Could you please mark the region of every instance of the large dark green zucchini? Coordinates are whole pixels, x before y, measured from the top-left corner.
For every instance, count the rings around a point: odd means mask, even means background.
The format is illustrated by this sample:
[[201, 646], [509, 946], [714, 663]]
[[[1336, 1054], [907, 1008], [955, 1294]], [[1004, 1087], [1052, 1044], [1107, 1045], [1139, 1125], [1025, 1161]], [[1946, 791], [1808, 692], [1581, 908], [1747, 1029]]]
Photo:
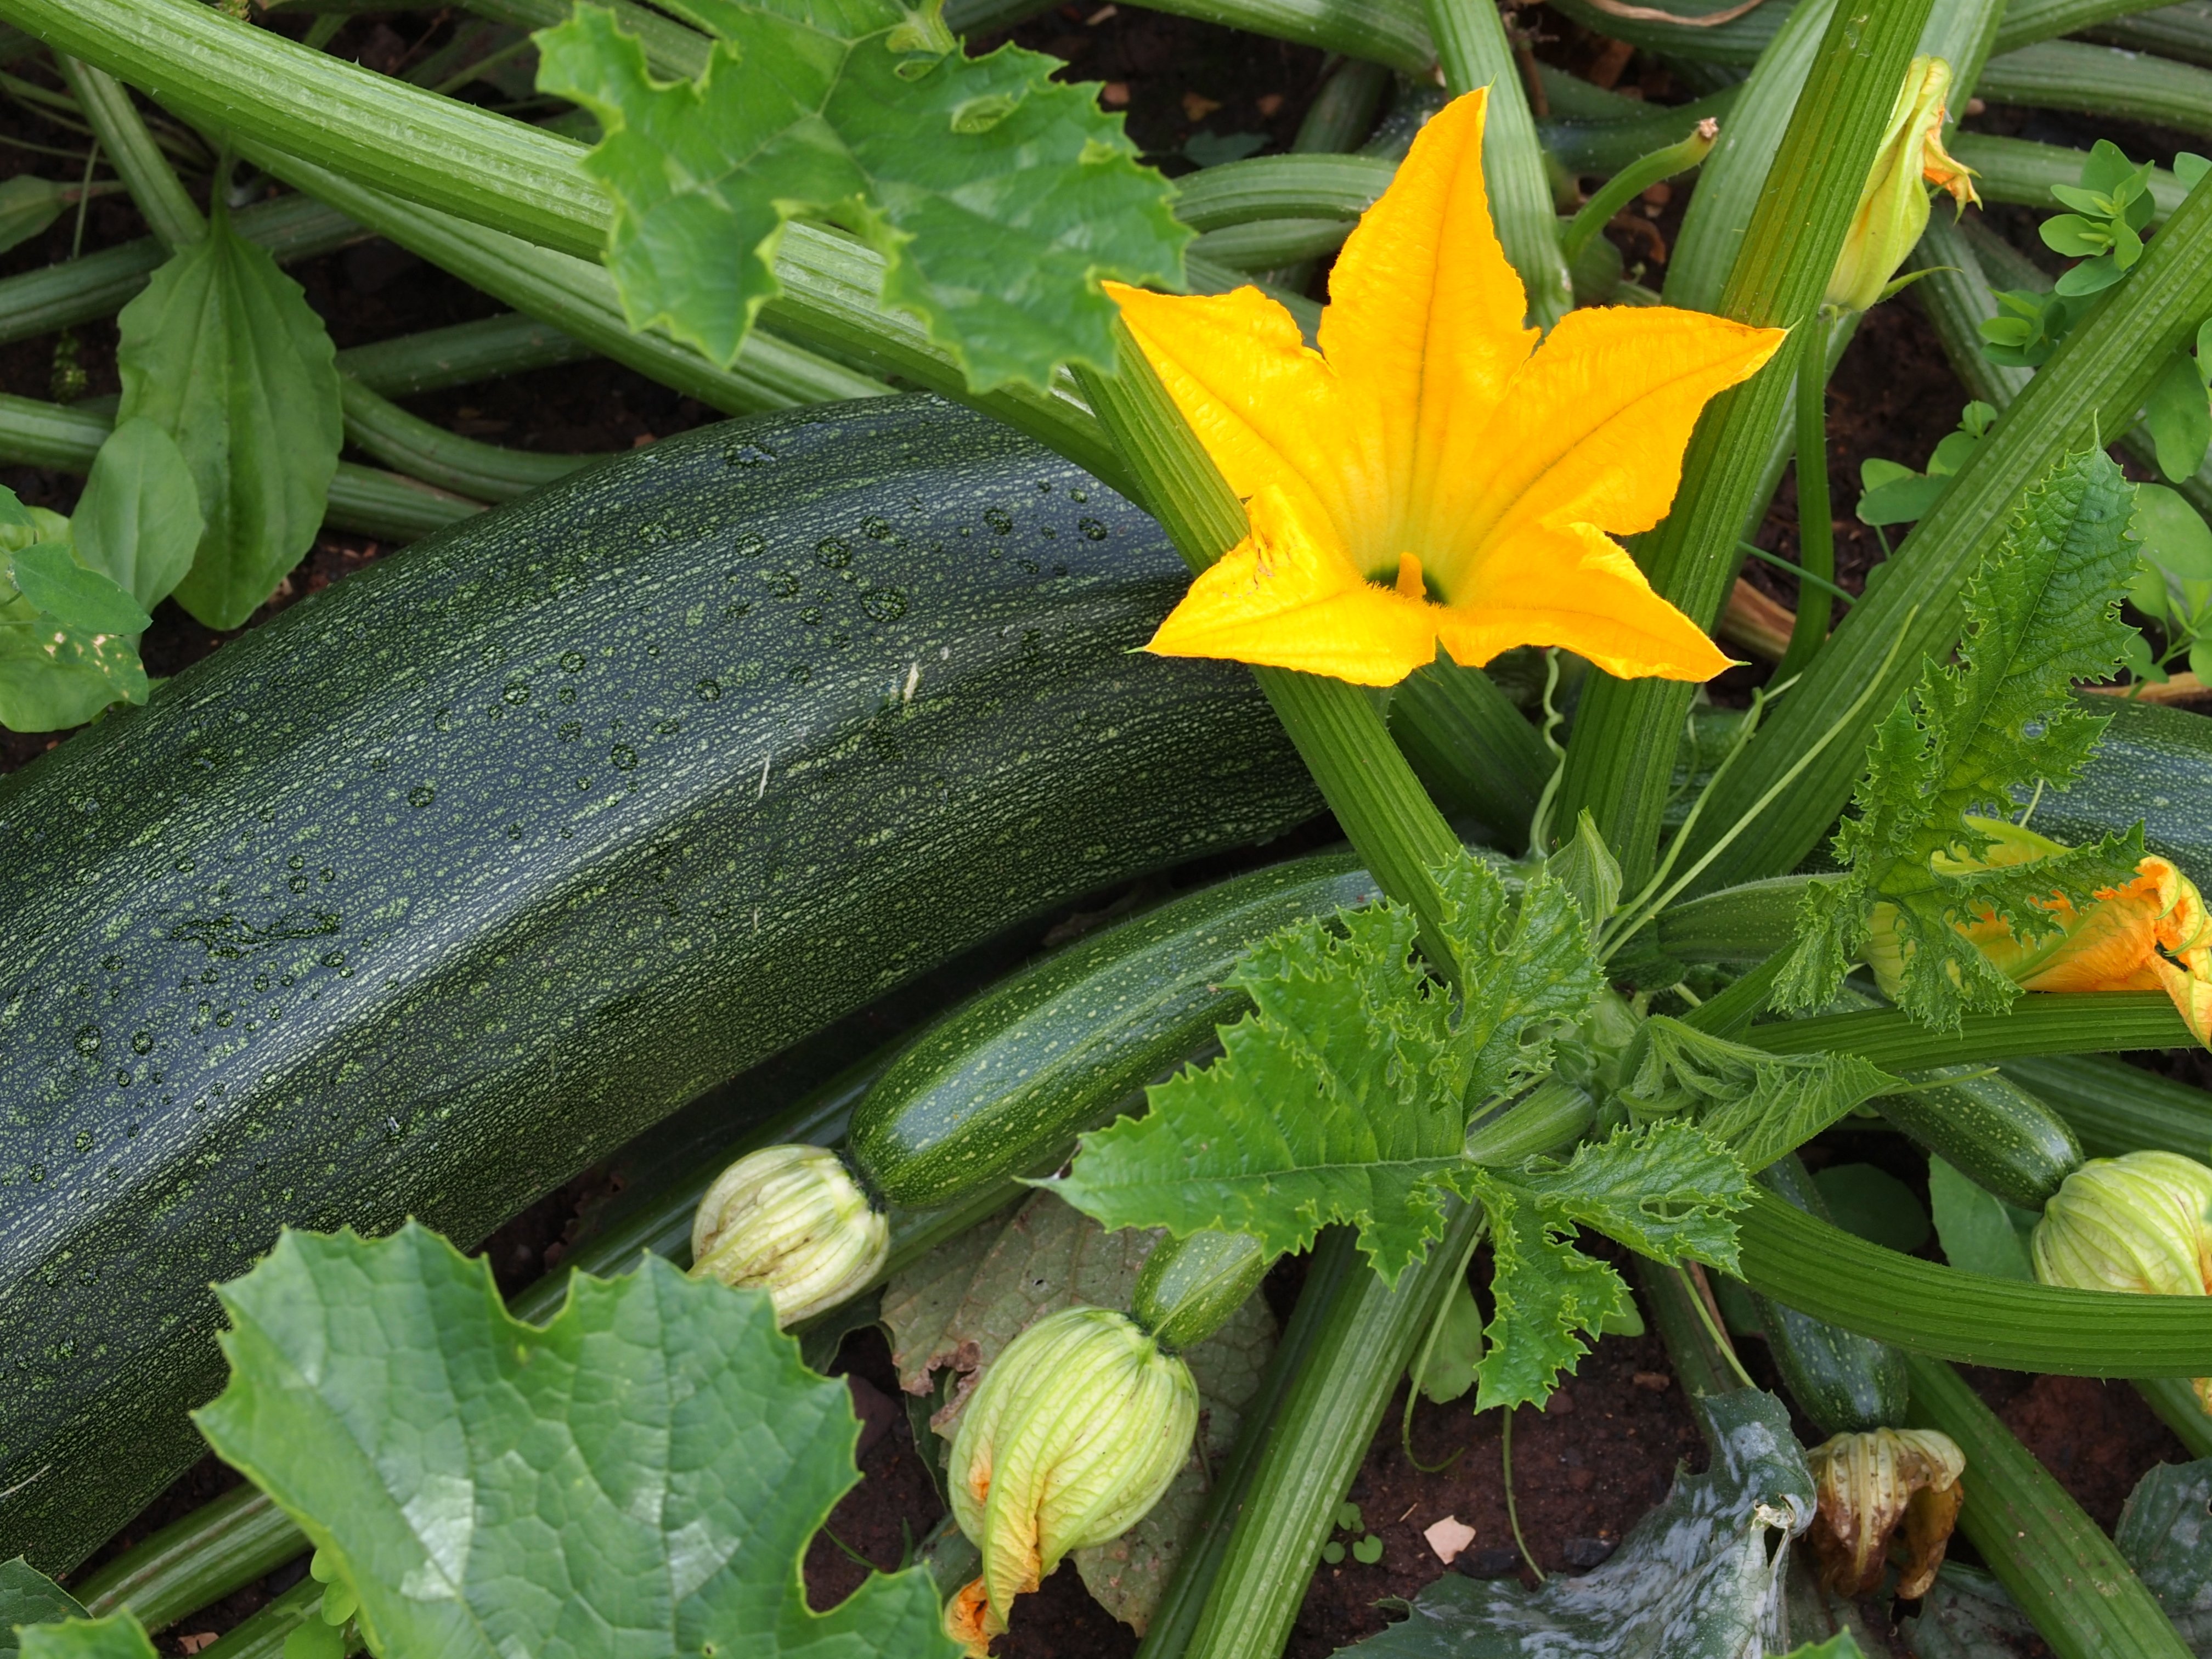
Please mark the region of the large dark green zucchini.
[[1131, 655], [1188, 580], [1156, 526], [1124, 501], [1012, 431], [938, 401], [908, 398], [764, 416], [670, 440], [432, 538], [285, 614], [0, 785], [0, 1555], [68, 1568], [198, 1453], [185, 1413], [220, 1385], [210, 1282], [240, 1273], [284, 1225], [384, 1231], [409, 1215], [470, 1241], [702, 1090], [1024, 915], [1140, 871], [1276, 833], [1316, 806], [1303, 771], [1243, 670]]
[[[1773, 1299], [1753, 1293], [1776, 1369], [1801, 1409], [1826, 1435], [1863, 1431], [1905, 1423], [1911, 1390], [1903, 1352], [1892, 1346], [1833, 1325]], [[1791, 1152], [1761, 1171], [1758, 1179], [1787, 1202], [1824, 1221], [1830, 1219], [1825, 1201], [1798, 1157]]]
[[1252, 1006], [1246, 994], [1223, 983], [1241, 956], [1285, 926], [1371, 899], [1376, 889], [1353, 854], [1324, 854], [1264, 869], [1194, 893], [1103, 933], [1002, 981], [939, 1019], [903, 1051], [853, 1112], [845, 1156], [877, 1200], [902, 1207], [924, 1208], [951, 1203], [982, 1185], [1027, 1170], [1129, 1094], [1194, 1052]]
[[2190, 712], [2104, 696], [2081, 696], [2078, 702], [2089, 713], [2112, 717], [2083, 773], [2065, 792], [2045, 790], [2030, 820], [2034, 830], [2069, 844], [2085, 842], [2110, 830], [2123, 830], [2142, 819], [2148, 848], [2168, 858], [2199, 883], [2212, 881], [2212, 719]]

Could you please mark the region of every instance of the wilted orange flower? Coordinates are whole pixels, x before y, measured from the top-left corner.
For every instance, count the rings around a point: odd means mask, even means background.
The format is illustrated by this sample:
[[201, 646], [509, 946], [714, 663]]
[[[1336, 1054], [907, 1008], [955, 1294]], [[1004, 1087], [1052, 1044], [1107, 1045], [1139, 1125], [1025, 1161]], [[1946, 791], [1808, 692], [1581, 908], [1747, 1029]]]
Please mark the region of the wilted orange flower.
[[[2154, 855], [2140, 860], [2135, 878], [2124, 886], [2101, 890], [2085, 910], [2056, 892], [2041, 907], [2058, 926], [2031, 945], [2015, 938], [2008, 924], [1990, 915], [1957, 927], [2002, 973], [2027, 990], [2060, 992], [2164, 990], [2197, 1041], [2212, 1048], [2212, 919], [2196, 885], [2170, 860]], [[2023, 864], [2068, 850], [2063, 844], [2002, 821], [1969, 817], [1967, 823], [1995, 842], [1981, 860], [1940, 859], [1939, 867], [1957, 872]], [[1892, 906], [1876, 905], [1867, 960], [1886, 994], [1895, 994], [1903, 962]]]
[[1315, 352], [1285, 308], [1249, 287], [1220, 297], [1166, 296], [1109, 284], [1147, 357], [1249, 513], [1249, 537], [1199, 578], [1148, 647], [1162, 654], [1227, 658], [1385, 686], [1434, 659], [1438, 642], [1460, 663], [1477, 666], [1516, 644], [1564, 646], [1615, 675], [1704, 681], [1729, 662], [1691, 619], [1658, 595], [1614, 536], [1649, 530], [1672, 504], [1690, 431], [1706, 401], [1765, 365], [1784, 334], [1664, 307], [1575, 311], [1543, 339], [1524, 323], [1526, 295], [1494, 235], [1480, 165], [1486, 94], [1460, 97], [1426, 125], [1387, 191], [1364, 216], [1335, 264]]

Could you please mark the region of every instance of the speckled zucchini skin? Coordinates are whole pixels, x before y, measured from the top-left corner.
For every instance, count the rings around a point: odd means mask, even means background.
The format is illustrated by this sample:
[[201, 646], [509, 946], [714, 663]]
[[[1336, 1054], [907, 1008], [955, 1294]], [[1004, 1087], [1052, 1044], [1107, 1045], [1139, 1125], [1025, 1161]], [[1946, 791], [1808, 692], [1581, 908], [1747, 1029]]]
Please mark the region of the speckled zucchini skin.
[[1132, 655], [1188, 581], [1155, 525], [1123, 500], [1009, 429], [936, 400], [914, 397], [738, 421], [665, 441], [432, 538], [292, 609], [0, 785], [0, 1552], [57, 1571], [76, 1563], [199, 1452], [185, 1413], [221, 1385], [211, 1282], [240, 1274], [285, 1225], [385, 1231], [410, 1214], [466, 1243], [712, 1085], [1018, 919], [1091, 888], [1287, 828], [1318, 802], [1244, 670]]
[[2076, 702], [2087, 712], [2112, 719], [2083, 772], [2065, 791], [2045, 790], [2029, 821], [2034, 830], [2069, 844], [2078, 844], [2143, 821], [2148, 849], [2171, 859], [2199, 884], [2212, 882], [2212, 718], [2189, 711], [2095, 695], [2079, 695]]
[[945, 1205], [994, 1180], [1029, 1169], [1134, 1091], [1206, 1043], [1218, 1025], [1232, 1023], [1250, 1009], [1249, 998], [1222, 981], [1246, 950], [1286, 925], [1374, 896], [1373, 881], [1348, 854], [1296, 860], [1200, 891], [1088, 939], [994, 986], [936, 1022], [896, 1060], [854, 1110], [847, 1138], [847, 1158], [879, 1200], [913, 1209]]

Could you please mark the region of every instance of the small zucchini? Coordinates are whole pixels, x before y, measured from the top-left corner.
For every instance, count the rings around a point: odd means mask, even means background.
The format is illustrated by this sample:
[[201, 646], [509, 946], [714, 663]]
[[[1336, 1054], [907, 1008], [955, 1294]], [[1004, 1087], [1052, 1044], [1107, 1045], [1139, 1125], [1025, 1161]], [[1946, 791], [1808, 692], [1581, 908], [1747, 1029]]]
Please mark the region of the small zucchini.
[[1883, 1097], [1875, 1103], [1887, 1120], [1918, 1145], [1942, 1158], [1984, 1189], [2021, 1208], [2039, 1209], [2084, 1158], [2081, 1146], [2067, 1121], [2028, 1091], [2002, 1075], [1974, 1075], [1978, 1067], [1947, 1068], [1966, 1075], [1917, 1091]]
[[1376, 890], [1352, 856], [1329, 854], [1261, 870], [1187, 896], [1101, 933], [1004, 981], [933, 1024], [901, 1054], [855, 1109], [845, 1151], [848, 1162], [878, 1202], [908, 1209], [944, 1206], [995, 1180], [1030, 1169], [1127, 1096], [1195, 1051], [1249, 1006], [1245, 994], [1223, 983], [1237, 960], [1253, 945], [1291, 922], [1365, 901]]
[[[1772, 1358], [1792, 1397], [1826, 1435], [1863, 1431], [1904, 1424], [1909, 1402], [1909, 1382], [1904, 1353], [1888, 1345], [1841, 1328], [1765, 1297], [1755, 1297]], [[1799, 1158], [1792, 1152], [1762, 1171], [1757, 1178], [1787, 1202], [1824, 1220], [1829, 1218], [1825, 1201]]]

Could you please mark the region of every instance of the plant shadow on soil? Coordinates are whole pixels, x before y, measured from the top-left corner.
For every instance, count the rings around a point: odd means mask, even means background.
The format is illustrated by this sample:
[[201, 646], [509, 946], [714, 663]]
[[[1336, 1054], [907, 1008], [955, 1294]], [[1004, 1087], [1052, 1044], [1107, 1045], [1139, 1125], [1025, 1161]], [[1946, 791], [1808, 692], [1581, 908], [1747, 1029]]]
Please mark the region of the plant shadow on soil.
[[[1529, 1547], [1547, 1572], [1594, 1566], [1668, 1487], [1679, 1465], [1702, 1466], [1705, 1447], [1656, 1339], [1607, 1337], [1543, 1412], [1521, 1411], [1515, 1432], [1515, 1495]], [[1505, 1518], [1497, 1413], [1474, 1418], [1468, 1401], [1416, 1407], [1412, 1444], [1425, 1465], [1459, 1454], [1443, 1472], [1424, 1474], [1399, 1449], [1400, 1391], [1349, 1493], [1384, 1547], [1378, 1563], [1317, 1564], [1287, 1655], [1315, 1659], [1382, 1626], [1380, 1599], [1409, 1596], [1448, 1570], [1502, 1576], [1522, 1572]], [[1014, 39], [1072, 60], [1073, 76], [1116, 85], [1139, 145], [1168, 164], [1194, 134], [1258, 133], [1284, 149], [1319, 81], [1321, 54], [1159, 14], [1071, 3], [1024, 26]], [[1966, 398], [1923, 317], [1907, 300], [1871, 313], [1831, 390], [1830, 448], [1841, 584], [1856, 592], [1880, 548], [1850, 515], [1861, 461], [1870, 455], [1922, 466]], [[610, 362], [597, 360], [405, 400], [414, 413], [478, 438], [547, 453], [623, 451], [718, 418], [716, 412]], [[805, 1564], [810, 1596], [824, 1606], [849, 1592], [863, 1571], [845, 1550], [891, 1568], [941, 1512], [921, 1462], [881, 1337], [869, 1330], [849, 1338], [835, 1368], [850, 1378], [863, 1430], [860, 1484], [838, 1507]], [[2125, 1384], [1970, 1370], [1974, 1384], [2100, 1523], [2110, 1528], [2135, 1480], [2152, 1464], [2185, 1454]], [[369, 241], [290, 267], [342, 348], [496, 313], [496, 302], [386, 242]], [[557, 1266], [567, 1246], [628, 1178], [620, 1158], [540, 1200], [482, 1246], [509, 1293]], [[1001, 1659], [1122, 1659], [1137, 1638], [1091, 1601], [1071, 1568], [1018, 1604]], [[451, 15], [390, 13], [348, 20], [333, 48], [389, 73], [437, 48]], [[235, 1484], [238, 1479], [210, 1457], [182, 1477], [71, 1577], [76, 1577]], [[193, 1653], [304, 1576], [301, 1559], [158, 1635], [162, 1653]], [[327, 586], [390, 550], [372, 538], [327, 532], [254, 621]], [[150, 671], [171, 675], [228, 641], [165, 602], [144, 644]], [[1686, 192], [1674, 192], [1608, 232], [1656, 284]], [[922, 987], [833, 1030], [825, 1046], [848, 1056], [927, 1013], [933, 994]], [[1606, 56], [1605, 43], [1545, 9], [1531, 8], [1540, 55], [1584, 74]], [[50, 336], [0, 346], [0, 385], [21, 394], [46, 393], [58, 343]], [[76, 329], [89, 398], [115, 393], [115, 326], [108, 319]], [[0, 479], [33, 504], [70, 510], [79, 481], [55, 470], [0, 465]], [[69, 258], [76, 220], [68, 216], [0, 259], [0, 276]], [[89, 204], [82, 246], [94, 252], [143, 234], [127, 204], [110, 198]], [[67, 148], [81, 142], [19, 100], [0, 108], [0, 135]], [[1621, 88], [1660, 100], [1680, 97], [1663, 67], [1633, 57], [1613, 66]], [[1450, 1569], [1429, 1549], [1422, 1531], [1448, 1514], [1474, 1528], [1476, 1540]], [[1794, 556], [1794, 485], [1786, 482], [1756, 539]], [[22, 765], [66, 738], [0, 732], [0, 773]], [[68, 163], [0, 148], [0, 176], [69, 174]], [[2160, 1056], [2159, 1066], [2201, 1086], [2212, 1083], [2212, 1060]], [[1787, 605], [1796, 600], [1790, 579], [1753, 562], [1747, 580]], [[2083, 146], [2093, 135], [2004, 120], [1996, 129]], [[1295, 1261], [1277, 1269], [1267, 1291], [1286, 1315], [1302, 1270]], [[996, 972], [1036, 948], [1044, 934], [994, 946]], [[1761, 1343], [1741, 1345], [1754, 1378], [1775, 1385]], [[1740, 670], [1716, 690], [1732, 701], [1764, 676]], [[1084, 900], [1110, 909], [1154, 890]], [[1334, 838], [1325, 823], [1299, 838], [1303, 847]], [[2151, 154], [2163, 141], [2146, 134], [2130, 149]]]

